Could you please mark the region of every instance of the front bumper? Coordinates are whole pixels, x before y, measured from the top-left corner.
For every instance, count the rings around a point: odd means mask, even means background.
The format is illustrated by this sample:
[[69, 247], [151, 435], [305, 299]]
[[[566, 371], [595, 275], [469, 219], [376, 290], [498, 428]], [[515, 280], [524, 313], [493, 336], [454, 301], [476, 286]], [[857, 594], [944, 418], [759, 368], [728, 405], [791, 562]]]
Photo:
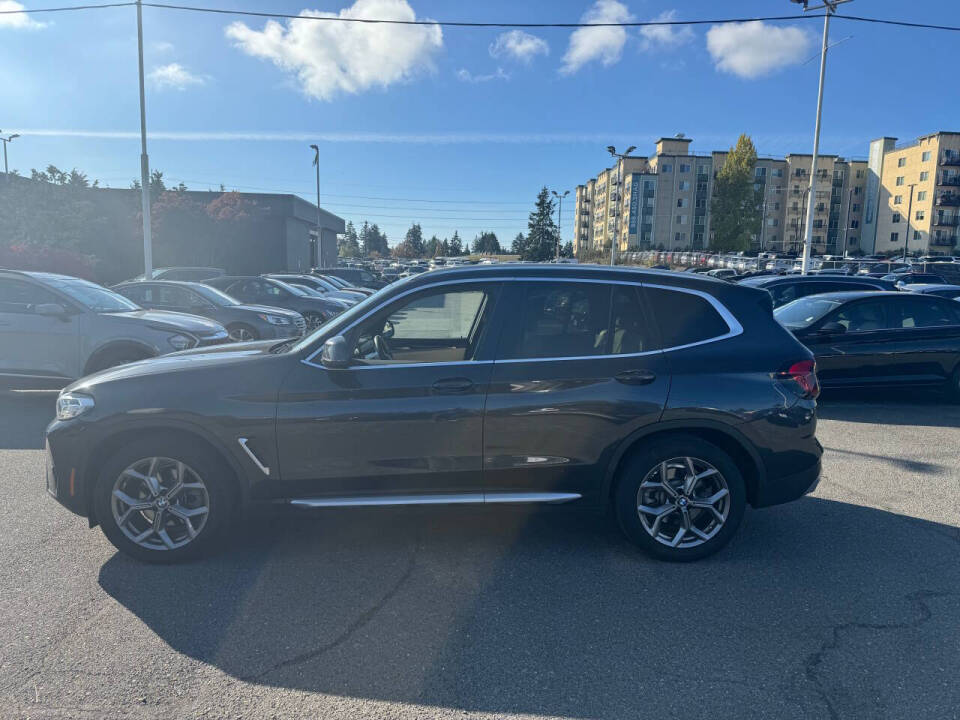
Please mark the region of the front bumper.
[[89, 496], [84, 470], [87, 460], [87, 439], [82, 422], [69, 421], [69, 427], [64, 423], [54, 420], [47, 429], [45, 444], [45, 462], [44, 479], [47, 492], [61, 504], [75, 514], [89, 518], [88, 500]]

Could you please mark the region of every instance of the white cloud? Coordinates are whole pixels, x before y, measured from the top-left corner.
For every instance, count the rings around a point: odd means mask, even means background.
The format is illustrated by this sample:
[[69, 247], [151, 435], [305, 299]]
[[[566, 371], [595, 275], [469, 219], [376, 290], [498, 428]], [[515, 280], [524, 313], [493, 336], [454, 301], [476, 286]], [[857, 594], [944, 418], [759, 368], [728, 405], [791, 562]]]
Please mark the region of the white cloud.
[[759, 21], [712, 26], [707, 33], [707, 47], [718, 70], [746, 78], [756, 78], [773, 72], [786, 66], [798, 63], [809, 55], [812, 39], [807, 32], [797, 27], [779, 27]]
[[207, 79], [205, 76], [194, 74], [178, 63], [172, 63], [154, 68], [148, 74], [148, 80], [159, 89], [169, 89], [184, 90], [191, 86], [206, 84]]
[[[567, 51], [563, 58], [562, 73], [570, 74], [575, 72], [588, 62], [599, 60], [603, 66], [609, 66], [619, 61], [628, 35], [624, 27], [590, 27], [578, 29], [571, 34]], [[596, 0], [595, 4], [581, 17], [581, 23], [607, 23], [628, 22], [635, 19], [624, 4], [615, 0]]]
[[[642, 40], [641, 45], [643, 50], [651, 50], [676, 47], [692, 40], [694, 34], [692, 29], [688, 26], [664, 25], [643, 26], [639, 31]], [[677, 10], [667, 10], [652, 19], [653, 22], [668, 22], [675, 21], [677, 17]]]
[[[39, 29], [45, 27], [46, 23], [39, 22], [33, 19], [29, 14], [21, 13], [15, 13], [11, 14], [0, 14], [0, 29], [6, 28], [21, 29]], [[24, 9], [24, 5], [13, 0], [0, 0], [0, 11], [7, 12], [19, 11]]]
[[539, 37], [520, 30], [512, 30], [500, 34], [489, 47], [489, 53], [494, 58], [507, 57], [524, 62], [529, 62], [538, 54], [549, 55], [549, 46], [547, 42]]
[[168, 53], [173, 51], [175, 46], [171, 43], [166, 41], [157, 41], [150, 44], [154, 52], [161, 53]]
[[456, 77], [461, 81], [471, 83], [484, 83], [493, 80], [509, 80], [511, 76], [502, 69], [499, 66], [494, 73], [479, 75], [475, 75], [466, 69], [461, 69], [456, 72]]
[[[358, 93], [374, 87], [385, 88], [395, 83], [407, 80], [417, 72], [433, 69], [432, 55], [443, 46], [442, 29], [437, 25], [420, 26], [319, 21], [293, 19], [284, 25], [272, 20], [267, 22], [262, 31], [252, 29], [242, 22], [235, 22], [226, 27], [226, 35], [243, 51], [252, 56], [269, 60], [282, 69], [295, 74], [305, 95], [328, 101], [340, 93]], [[356, 0], [353, 5], [340, 11], [339, 17], [365, 19], [416, 20], [415, 12], [405, 0]], [[338, 17], [334, 14], [304, 9], [301, 17]]]

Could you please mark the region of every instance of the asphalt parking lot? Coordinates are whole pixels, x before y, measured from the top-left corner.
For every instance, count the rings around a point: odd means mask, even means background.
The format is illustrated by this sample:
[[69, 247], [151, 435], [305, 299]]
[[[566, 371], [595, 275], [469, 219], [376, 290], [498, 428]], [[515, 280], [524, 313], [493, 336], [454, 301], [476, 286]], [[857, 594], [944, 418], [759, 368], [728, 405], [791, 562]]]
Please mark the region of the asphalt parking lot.
[[878, 401], [878, 394], [824, 399], [819, 434], [826, 450], [823, 483], [814, 495], [790, 505], [749, 513], [734, 543], [711, 560], [684, 566], [661, 564], [637, 553], [599, 518], [560, 508], [537, 512], [501, 509], [348, 511], [282, 516], [250, 526], [226, 553], [185, 567], [145, 567], [118, 555], [101, 534], [61, 508], [43, 492], [40, 436], [51, 412], [51, 396], [8, 396], [0, 399], [0, 718], [431, 718], [438, 717], [693, 718], [851, 718], [960, 717], [960, 406], [913, 394]]

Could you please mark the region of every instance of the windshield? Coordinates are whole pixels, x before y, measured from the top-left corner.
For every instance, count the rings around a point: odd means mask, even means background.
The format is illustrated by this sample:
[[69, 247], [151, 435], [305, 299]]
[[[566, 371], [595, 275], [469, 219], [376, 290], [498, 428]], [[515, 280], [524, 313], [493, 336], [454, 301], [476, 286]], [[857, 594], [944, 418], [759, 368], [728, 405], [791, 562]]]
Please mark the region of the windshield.
[[843, 303], [839, 300], [817, 297], [808, 297], [795, 300], [774, 310], [775, 319], [783, 326], [790, 329], [803, 329], [809, 327]]
[[113, 291], [91, 282], [74, 278], [58, 278], [47, 280], [48, 284], [62, 292], [86, 308], [95, 312], [127, 312], [141, 309], [137, 304], [127, 298]]
[[299, 288], [292, 285], [287, 282], [282, 281], [272, 278], [268, 281], [288, 291], [292, 294], [301, 297], [308, 297], [308, 294]]
[[238, 300], [227, 294], [215, 288], [199, 283], [195, 283], [190, 286], [192, 290], [199, 294], [211, 302], [219, 306], [232, 306], [241, 304]]
[[336, 276], [324, 275], [322, 279], [335, 286], [341, 289], [349, 287], [348, 283]]

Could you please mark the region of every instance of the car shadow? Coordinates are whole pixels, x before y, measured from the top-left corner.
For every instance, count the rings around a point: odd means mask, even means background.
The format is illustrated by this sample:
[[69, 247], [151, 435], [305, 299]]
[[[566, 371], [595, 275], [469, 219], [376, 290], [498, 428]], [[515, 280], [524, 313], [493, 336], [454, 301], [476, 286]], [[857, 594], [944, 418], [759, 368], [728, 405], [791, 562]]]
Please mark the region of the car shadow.
[[902, 389], [883, 389], [877, 390], [825, 390], [818, 400], [818, 419], [860, 423], [938, 427], [960, 427], [960, 404], [947, 399], [943, 390], [922, 388]]
[[33, 391], [5, 390], [0, 393], [0, 449], [42, 449], [44, 444], [43, 436], [46, 428], [54, 417], [57, 391]]
[[[909, 662], [896, 647], [886, 645], [836, 674], [827, 671], [831, 654], [844, 628], [909, 627], [930, 620], [937, 598], [960, 596], [960, 537], [956, 528], [857, 505], [807, 497], [790, 505], [750, 513], [731, 545], [713, 558], [688, 565], [657, 562], [634, 550], [602, 518], [578, 511], [488, 509], [323, 511], [311, 516], [284, 514], [282, 522], [256, 523], [216, 556], [184, 566], [143, 566], [117, 553], [100, 568], [100, 586], [176, 650], [246, 682], [360, 698], [437, 706], [470, 712], [543, 714], [570, 717], [636, 717], [639, 707], [681, 708], [701, 702], [713, 717], [743, 716], [747, 702], [758, 712], [773, 695], [824, 717], [830, 704], [862, 701], [845, 690], [846, 673], [865, 675], [881, 688], [896, 687], [907, 703], [911, 692], [938, 693], [922, 679], [904, 689], [899, 675]], [[949, 656], [922, 661], [941, 664], [955, 678], [960, 659]], [[947, 628], [960, 625], [960, 604], [955, 603]], [[875, 714], [859, 705], [853, 716]]]

